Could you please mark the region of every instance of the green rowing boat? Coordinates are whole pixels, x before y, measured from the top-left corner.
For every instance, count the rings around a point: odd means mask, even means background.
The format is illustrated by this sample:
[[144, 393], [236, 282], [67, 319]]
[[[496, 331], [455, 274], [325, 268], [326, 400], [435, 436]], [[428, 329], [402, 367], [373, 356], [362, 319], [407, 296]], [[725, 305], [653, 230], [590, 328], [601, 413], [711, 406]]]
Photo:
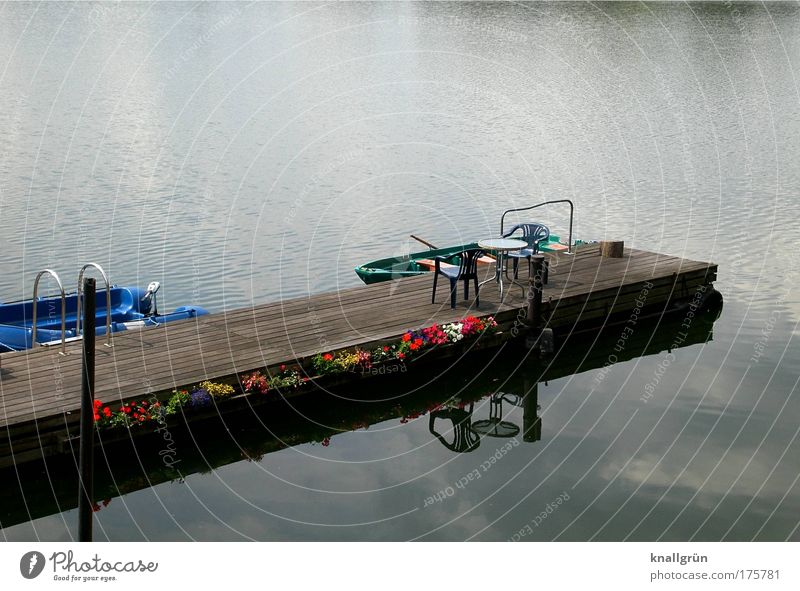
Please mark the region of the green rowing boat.
[[[367, 284], [426, 274], [432, 270], [435, 257], [452, 255], [470, 249], [478, 248], [477, 242], [447, 247], [431, 249], [424, 251], [380, 259], [367, 263], [355, 268], [355, 273]], [[558, 236], [550, 235], [548, 241], [540, 243], [539, 250], [545, 252], [551, 252], [567, 250], [567, 245], [560, 242]], [[494, 259], [487, 256], [478, 261], [485, 263], [493, 263]], [[451, 263], [458, 264], [457, 257]], [[581, 242], [576, 240], [576, 244]]]

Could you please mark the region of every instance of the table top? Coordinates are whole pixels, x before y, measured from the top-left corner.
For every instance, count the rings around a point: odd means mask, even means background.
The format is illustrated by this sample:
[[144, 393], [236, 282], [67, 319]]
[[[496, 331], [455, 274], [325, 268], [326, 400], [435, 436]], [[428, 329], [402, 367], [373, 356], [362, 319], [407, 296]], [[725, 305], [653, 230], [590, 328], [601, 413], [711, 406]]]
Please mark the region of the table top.
[[520, 250], [528, 246], [527, 242], [521, 240], [500, 238], [494, 238], [490, 239], [483, 239], [478, 242], [478, 246], [485, 249], [495, 251], [509, 251]]

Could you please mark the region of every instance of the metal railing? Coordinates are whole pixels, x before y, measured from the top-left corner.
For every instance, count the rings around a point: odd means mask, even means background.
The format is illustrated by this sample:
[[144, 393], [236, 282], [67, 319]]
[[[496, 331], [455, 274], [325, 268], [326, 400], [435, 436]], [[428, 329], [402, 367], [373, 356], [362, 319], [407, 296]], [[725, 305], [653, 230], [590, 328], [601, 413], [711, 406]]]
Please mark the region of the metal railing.
[[574, 254], [572, 250], [572, 236], [573, 228], [574, 206], [573, 201], [566, 199], [559, 200], [556, 200], [544, 202], [529, 207], [517, 208], [507, 210], [502, 214], [501, 219], [500, 235], [503, 236], [504, 232], [504, 221], [505, 217], [508, 213], [532, 210], [533, 209], [547, 205], [562, 203], [568, 203], [570, 207], [570, 215], [568, 241], [566, 254]]
[[33, 305], [32, 322], [32, 348], [37, 346], [36, 340], [37, 326], [37, 304], [38, 288], [41, 277], [47, 274], [54, 278], [58, 285], [61, 297], [61, 329], [62, 333], [61, 348], [60, 354], [65, 356], [66, 352], [65, 346], [66, 338], [66, 297], [64, 289], [59, 277], [55, 271], [48, 269], [44, 269], [37, 274], [34, 282], [32, 307]]
[[111, 314], [111, 293], [109, 280], [107, 275], [100, 265], [95, 263], [87, 263], [80, 269], [78, 278], [77, 299], [76, 328], [76, 336], [80, 336], [81, 332], [81, 313], [82, 309], [81, 304], [83, 281], [86, 269], [95, 268], [101, 275], [105, 283], [106, 291], [106, 341], [105, 346], [112, 347]]

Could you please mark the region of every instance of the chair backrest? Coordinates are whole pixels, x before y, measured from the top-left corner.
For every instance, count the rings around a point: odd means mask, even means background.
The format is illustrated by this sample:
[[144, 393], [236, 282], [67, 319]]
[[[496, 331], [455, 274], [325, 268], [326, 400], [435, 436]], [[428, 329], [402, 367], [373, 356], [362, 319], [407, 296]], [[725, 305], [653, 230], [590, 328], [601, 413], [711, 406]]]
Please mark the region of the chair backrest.
[[481, 249], [470, 249], [461, 252], [459, 256], [460, 260], [459, 277], [469, 276], [473, 276], [477, 275], [477, 269], [478, 261], [485, 253], [485, 251]]
[[512, 227], [510, 231], [503, 235], [503, 238], [508, 238], [518, 230], [522, 230], [522, 239], [528, 243], [529, 248], [538, 249], [538, 244], [542, 241], [548, 239], [550, 234], [549, 228], [539, 223], [521, 223]]

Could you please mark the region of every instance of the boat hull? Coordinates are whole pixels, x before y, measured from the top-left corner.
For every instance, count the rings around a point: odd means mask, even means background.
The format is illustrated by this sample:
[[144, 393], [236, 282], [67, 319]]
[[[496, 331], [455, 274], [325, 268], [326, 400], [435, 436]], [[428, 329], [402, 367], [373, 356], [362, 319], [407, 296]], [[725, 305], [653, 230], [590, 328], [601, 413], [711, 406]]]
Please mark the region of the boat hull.
[[431, 249], [406, 255], [385, 258], [370, 262], [355, 268], [355, 272], [364, 283], [369, 284], [425, 274], [430, 272], [428, 268], [416, 262], [420, 260], [432, 259], [438, 256], [448, 256], [472, 248], [478, 248], [477, 242], [437, 249]]

